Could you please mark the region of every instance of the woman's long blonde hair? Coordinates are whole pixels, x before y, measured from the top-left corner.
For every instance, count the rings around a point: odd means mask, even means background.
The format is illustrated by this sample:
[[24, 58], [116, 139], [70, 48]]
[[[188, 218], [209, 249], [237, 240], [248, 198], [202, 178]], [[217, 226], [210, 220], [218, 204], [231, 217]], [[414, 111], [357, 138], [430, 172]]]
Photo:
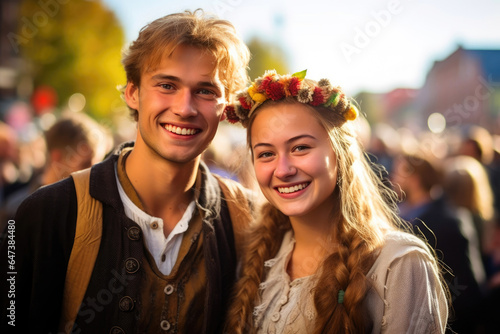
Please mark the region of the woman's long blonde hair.
[[[329, 135], [332, 147], [337, 157], [338, 177], [333, 206], [338, 209], [332, 218], [332, 239], [335, 244], [334, 251], [326, 257], [318, 270], [318, 278], [314, 294], [314, 302], [317, 313], [317, 320], [314, 333], [355, 333], [364, 332], [365, 320], [362, 303], [370, 286], [366, 275], [376, 259], [377, 252], [383, 243], [385, 233], [389, 230], [393, 230], [401, 223], [395, 209], [396, 194], [382, 183], [378, 168], [369, 161], [356, 137], [354, 126], [345, 120], [340, 113], [321, 107], [314, 107], [302, 104], [315, 111], [318, 120]], [[285, 232], [291, 229], [290, 219], [269, 203], [263, 206], [260, 217], [250, 233], [243, 258], [241, 277], [235, 286], [232, 303], [229, 310], [226, 325], [227, 333], [251, 333], [255, 331], [252, 317], [253, 307], [259, 303], [259, 285], [264, 278], [264, 262], [274, 257], [279, 249]], [[277, 101], [267, 101], [254, 112], [249, 121], [247, 139], [249, 146], [251, 142], [251, 129], [253, 121], [261, 109], [284, 103], [298, 103], [293, 97]], [[345, 290], [343, 303], [339, 304], [337, 298], [339, 290]], [[345, 108], [348, 101], [344, 100], [338, 105]]]

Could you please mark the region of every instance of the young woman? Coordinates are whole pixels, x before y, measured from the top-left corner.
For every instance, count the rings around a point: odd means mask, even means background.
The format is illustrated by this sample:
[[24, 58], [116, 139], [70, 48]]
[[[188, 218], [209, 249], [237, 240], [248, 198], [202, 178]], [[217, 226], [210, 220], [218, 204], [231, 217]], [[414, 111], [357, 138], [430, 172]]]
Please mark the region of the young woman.
[[305, 79], [305, 71], [291, 75], [279, 75], [272, 71], [259, 78], [247, 89], [239, 94], [237, 103], [226, 108], [227, 118], [233, 122], [241, 122], [247, 129], [247, 139], [252, 155], [257, 182], [268, 202], [264, 205], [258, 222], [251, 231], [233, 301], [228, 314], [226, 330], [232, 333], [441, 333], [445, 330], [448, 313], [447, 299], [436, 261], [424, 242], [400, 229], [401, 224], [393, 205], [394, 194], [382, 184], [358, 143], [352, 122], [359, 113], [339, 87], [333, 87], [325, 78], [317, 82]]

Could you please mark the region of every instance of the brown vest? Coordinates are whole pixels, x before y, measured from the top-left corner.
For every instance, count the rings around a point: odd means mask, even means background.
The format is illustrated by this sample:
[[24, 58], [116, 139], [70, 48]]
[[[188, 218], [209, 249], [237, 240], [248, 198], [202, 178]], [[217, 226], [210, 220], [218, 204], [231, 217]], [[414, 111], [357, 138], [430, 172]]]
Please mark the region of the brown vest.
[[203, 255], [203, 238], [201, 234], [201, 228], [202, 220], [199, 213], [195, 213], [189, 224], [188, 230], [184, 234], [177, 261], [169, 275], [164, 275], [159, 271], [153, 258], [149, 252], [145, 252], [148, 260], [143, 262], [144, 275], [141, 284], [141, 292], [139, 306], [141, 310], [138, 322], [138, 331], [148, 333], [164, 333], [165, 329], [172, 333], [202, 333], [203, 317], [203, 303], [198, 302], [205, 299], [207, 279]]

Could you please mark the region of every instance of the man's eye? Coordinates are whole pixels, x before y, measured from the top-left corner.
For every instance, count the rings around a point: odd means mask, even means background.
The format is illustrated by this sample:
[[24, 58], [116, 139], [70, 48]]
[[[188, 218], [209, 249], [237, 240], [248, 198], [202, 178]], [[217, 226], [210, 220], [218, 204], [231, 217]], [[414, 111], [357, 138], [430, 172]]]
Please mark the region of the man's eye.
[[199, 92], [202, 95], [209, 95], [216, 96], [216, 94], [214, 92], [207, 89], [200, 89]]
[[164, 89], [169, 90], [173, 89], [173, 86], [169, 84], [160, 84], [159, 86]]

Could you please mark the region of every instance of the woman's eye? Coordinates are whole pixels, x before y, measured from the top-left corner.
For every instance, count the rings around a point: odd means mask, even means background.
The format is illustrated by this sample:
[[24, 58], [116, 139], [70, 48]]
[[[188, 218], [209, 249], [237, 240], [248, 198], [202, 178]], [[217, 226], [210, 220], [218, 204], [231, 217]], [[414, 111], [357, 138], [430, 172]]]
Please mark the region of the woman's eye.
[[272, 153], [270, 152], [263, 152], [259, 154], [258, 153], [258, 158], [267, 158], [272, 157]]
[[303, 145], [299, 145], [295, 147], [294, 146], [293, 151], [303, 151], [309, 148], [308, 146]]

